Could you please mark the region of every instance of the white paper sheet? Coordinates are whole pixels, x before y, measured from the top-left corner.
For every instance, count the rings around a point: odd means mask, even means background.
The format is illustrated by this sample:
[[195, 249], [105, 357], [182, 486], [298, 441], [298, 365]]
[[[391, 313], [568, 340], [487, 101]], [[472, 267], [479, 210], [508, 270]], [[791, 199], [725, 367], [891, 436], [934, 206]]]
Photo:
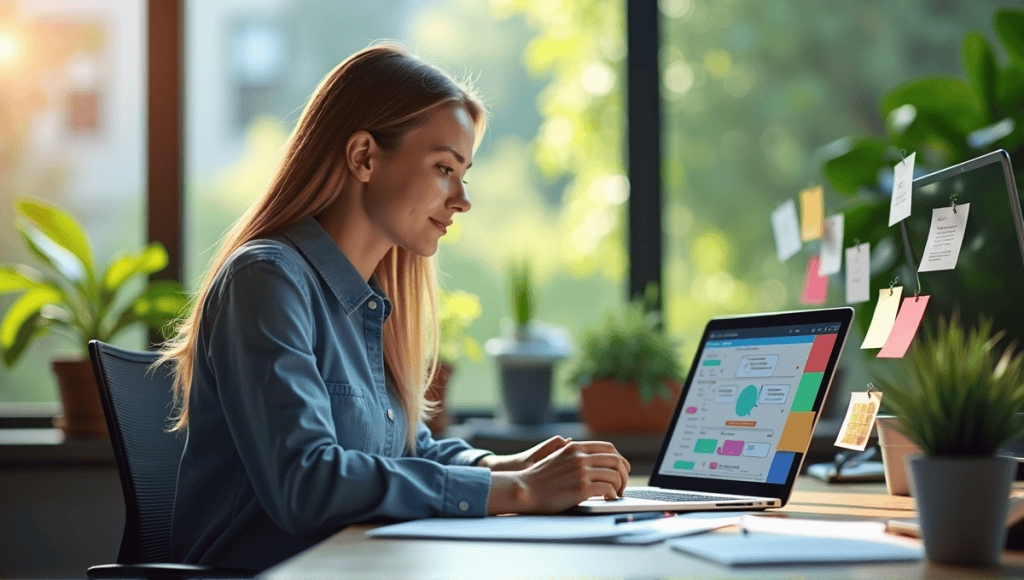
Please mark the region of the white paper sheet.
[[952, 207], [933, 208], [932, 220], [918, 272], [932, 271], [949, 270], [956, 268], [964, 236], [969, 212], [970, 203], [956, 205], [955, 212]]
[[846, 285], [847, 303], [852, 304], [868, 301], [870, 297], [870, 243], [863, 243], [846, 249]]
[[824, 232], [820, 248], [820, 259], [819, 274], [823, 276], [838, 274], [841, 270], [842, 256], [842, 247], [844, 231], [844, 214], [837, 214], [828, 218], [825, 223]]
[[892, 226], [911, 215], [911, 198], [914, 166], [916, 153], [912, 153], [894, 167], [894, 178], [890, 209], [889, 226]]
[[795, 201], [789, 199], [773, 211], [771, 218], [775, 235], [778, 259], [781, 263], [800, 251], [802, 245]]

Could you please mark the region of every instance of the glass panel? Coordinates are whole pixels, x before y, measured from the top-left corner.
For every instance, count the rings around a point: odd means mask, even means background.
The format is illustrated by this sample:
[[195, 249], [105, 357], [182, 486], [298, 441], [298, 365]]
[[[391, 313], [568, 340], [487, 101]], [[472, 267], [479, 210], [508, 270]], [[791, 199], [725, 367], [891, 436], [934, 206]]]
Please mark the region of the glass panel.
[[[706, 319], [715, 315], [803, 308], [799, 300], [811, 250], [807, 243], [798, 255], [779, 263], [769, 213], [790, 197], [799, 205], [799, 190], [822, 183], [820, 164], [839, 153], [840, 139], [849, 135], [885, 134], [879, 109], [882, 96], [905, 80], [943, 74], [965, 79], [961, 49], [965, 32], [974, 28], [994, 41], [992, 18], [997, 8], [1017, 4], [1012, 2], [810, 2], [791, 0], [767, 3], [727, 3], [702, 0], [661, 0], [663, 38], [662, 59], [662, 93], [666, 107], [665, 170], [666, 307], [668, 328], [686, 340], [692, 357]], [[863, 388], [867, 379], [859, 330], [855, 328], [844, 356], [847, 388]], [[829, 279], [828, 306], [845, 305], [844, 278], [834, 275]], [[839, 211], [842, 199], [826, 189], [825, 215]], [[829, 397], [845, 410], [845, 395]]]
[[[145, 29], [144, 4], [141, 0], [69, 0], [58, 3], [36, 0], [0, 4], [0, 102], [4, 110], [0, 124], [0, 263], [26, 264], [44, 269], [26, 250], [16, 230], [12, 204], [17, 197], [29, 197], [60, 205], [80, 222], [90, 239], [95, 263], [102, 268], [118, 252], [138, 250], [143, 245], [145, 225], [143, 210], [145, 133], [144, 120]], [[51, 334], [36, 340], [13, 368], [0, 367], [0, 403], [57, 402], [58, 396], [48, 361], [57, 356], [87, 357], [71, 340]], [[143, 349], [146, 332], [140, 328], [121, 335], [116, 343], [126, 348]], [[0, 296], [0, 313], [5, 313], [18, 296]]]
[[[623, 176], [620, 68], [624, 53], [622, 2], [594, 2], [585, 9], [549, 6], [546, 2], [509, 3], [450, 0], [399, 2], [201, 1], [187, 2], [186, 49], [186, 281], [194, 290], [226, 229], [265, 188], [286, 139], [315, 85], [337, 64], [378, 38], [399, 40], [425, 60], [453, 72], [457, 78], [471, 76], [490, 108], [489, 128], [466, 178], [473, 209], [445, 235], [439, 255], [443, 286], [479, 295], [483, 314], [470, 326], [469, 335], [481, 344], [500, 333], [501, 319], [511, 315], [505, 290], [508, 261], [528, 253], [535, 262], [539, 299], [538, 320], [566, 327], [576, 338], [582, 329], [599, 322], [603, 309], [621, 304], [624, 295], [625, 257], [621, 223], [628, 187]], [[450, 406], [492, 408], [500, 400], [493, 362], [485, 356], [479, 361], [461, 360], [449, 389]], [[555, 390], [555, 406], [575, 408], [577, 392], [561, 387]]]

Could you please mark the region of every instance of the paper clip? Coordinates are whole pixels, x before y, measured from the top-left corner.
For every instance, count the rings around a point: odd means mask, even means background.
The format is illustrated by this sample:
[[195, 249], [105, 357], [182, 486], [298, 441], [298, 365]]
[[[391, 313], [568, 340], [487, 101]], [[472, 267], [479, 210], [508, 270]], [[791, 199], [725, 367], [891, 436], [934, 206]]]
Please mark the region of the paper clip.
[[902, 162], [906, 160], [906, 149], [900, 149], [899, 151], [901, 158]]
[[890, 282], [889, 287], [890, 291], [890, 295], [893, 295], [894, 291], [894, 287], [899, 281], [899, 277], [895, 276], [893, 280]]
[[867, 383], [867, 388], [866, 393], [869, 397], [872, 392], [877, 390], [871, 381]]
[[856, 246], [860, 246], [860, 243], [859, 238], [854, 238], [854, 245]]
[[955, 214], [956, 212], [956, 199], [958, 195], [954, 193], [955, 194], [951, 194], [950, 199], [953, 213]]

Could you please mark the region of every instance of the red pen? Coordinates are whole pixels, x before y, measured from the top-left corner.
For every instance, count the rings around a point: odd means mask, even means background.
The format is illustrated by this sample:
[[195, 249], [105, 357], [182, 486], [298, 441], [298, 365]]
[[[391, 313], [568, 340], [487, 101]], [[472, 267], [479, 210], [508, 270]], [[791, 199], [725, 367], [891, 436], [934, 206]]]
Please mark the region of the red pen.
[[615, 518], [614, 523], [618, 524], [656, 519], [675, 516], [677, 514], [673, 512], [643, 512], [645, 513], [631, 514]]

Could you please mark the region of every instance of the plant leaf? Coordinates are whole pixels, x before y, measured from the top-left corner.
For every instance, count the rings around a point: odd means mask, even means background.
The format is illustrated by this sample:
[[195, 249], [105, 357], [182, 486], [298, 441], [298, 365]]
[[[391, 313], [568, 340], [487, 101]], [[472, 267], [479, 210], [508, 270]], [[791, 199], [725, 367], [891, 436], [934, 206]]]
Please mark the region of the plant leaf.
[[54, 242], [40, 231], [33, 228], [27, 228], [20, 224], [16, 224], [16, 228], [29, 251], [41, 262], [47, 265], [70, 284], [82, 288], [87, 275], [85, 268], [75, 256], [65, 249]]
[[40, 308], [47, 304], [56, 304], [61, 302], [61, 294], [54, 289], [47, 286], [40, 286], [30, 290], [20, 297], [9, 309], [0, 328], [0, 344], [5, 350], [13, 347], [22, 326], [38, 315]]
[[1002, 116], [999, 110], [999, 104], [996, 97], [996, 89], [998, 70], [992, 49], [985, 38], [979, 32], [970, 32], [963, 42], [963, 53], [966, 69], [975, 93], [976, 100], [985, 105], [987, 116], [986, 124], [997, 119]]
[[7, 266], [0, 268], [0, 294], [4, 294], [25, 291], [38, 286], [39, 282], [31, 279], [13, 267]]
[[18, 211], [46, 236], [58, 245], [72, 253], [84, 266], [87, 274], [93, 274], [93, 263], [91, 251], [88, 240], [82, 228], [72, 216], [53, 206], [42, 204], [27, 200], [20, 200], [17, 204]]
[[1024, 64], [1024, 13], [1019, 11], [1004, 9], [996, 13], [993, 20], [995, 30], [1010, 57], [1018, 63]]
[[47, 332], [47, 329], [40, 324], [41, 317], [38, 311], [22, 324], [18, 330], [14, 340], [9, 348], [4, 348], [2, 357], [4, 365], [9, 368], [13, 367], [18, 361], [33, 341]]
[[123, 256], [115, 260], [108, 268], [104, 277], [104, 288], [109, 291], [116, 291], [125, 281], [138, 274], [151, 274], [159, 271], [167, 266], [168, 254], [160, 242], [153, 242], [140, 252]]
[[918, 112], [917, 124], [923, 112], [931, 112], [951, 125], [959, 134], [964, 135], [985, 124], [981, 118], [979, 104], [975, 99], [970, 86], [962, 80], [945, 76], [936, 76], [909, 82], [901, 85], [891, 91], [883, 98], [881, 110], [883, 117], [887, 117], [891, 111], [906, 104], [912, 104]]
[[163, 331], [166, 326], [181, 314], [188, 304], [188, 300], [180, 283], [173, 280], [160, 280], [151, 282], [143, 292], [120, 314], [111, 330], [107, 334], [105, 338], [109, 340], [127, 326], [141, 321], [149, 328]]
[[883, 153], [886, 145], [877, 139], [865, 138], [856, 141], [851, 147], [849, 151], [824, 163], [822, 169], [826, 177], [837, 191], [851, 197], [856, 196], [862, 187], [870, 187], [876, 184], [878, 171], [883, 164]]

